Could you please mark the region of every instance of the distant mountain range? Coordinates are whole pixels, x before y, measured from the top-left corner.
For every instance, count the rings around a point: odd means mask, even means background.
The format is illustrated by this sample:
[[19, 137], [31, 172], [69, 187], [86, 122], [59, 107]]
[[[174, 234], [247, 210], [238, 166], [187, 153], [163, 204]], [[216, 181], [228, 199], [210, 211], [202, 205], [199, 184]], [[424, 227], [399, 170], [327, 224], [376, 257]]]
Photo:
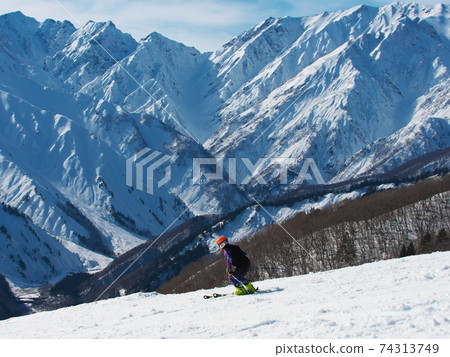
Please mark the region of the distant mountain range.
[[[199, 216], [238, 215], [257, 200], [274, 200], [304, 185], [319, 183], [317, 172], [324, 181], [331, 184], [362, 177], [386, 173], [412, 160], [417, 164], [411, 174], [448, 166], [450, 139], [450, 29], [447, 5], [428, 6], [395, 3], [380, 8], [361, 6], [346, 10], [299, 18], [270, 18], [236, 37], [214, 53], [203, 53], [154, 32], [138, 42], [115, 27], [112, 22], [99, 23], [89, 22], [79, 30], [69, 22], [47, 20], [41, 23], [18, 12], [0, 15], [0, 273], [17, 286], [24, 287], [54, 282], [71, 272], [98, 272], [118, 256], [176, 226]], [[226, 228], [233, 234], [255, 214], [247, 211]], [[148, 179], [140, 190], [138, 183], [140, 167], [145, 181], [153, 163], [155, 184]], [[216, 225], [219, 220], [211, 218], [205, 221]], [[259, 219], [254, 228], [268, 223]]]

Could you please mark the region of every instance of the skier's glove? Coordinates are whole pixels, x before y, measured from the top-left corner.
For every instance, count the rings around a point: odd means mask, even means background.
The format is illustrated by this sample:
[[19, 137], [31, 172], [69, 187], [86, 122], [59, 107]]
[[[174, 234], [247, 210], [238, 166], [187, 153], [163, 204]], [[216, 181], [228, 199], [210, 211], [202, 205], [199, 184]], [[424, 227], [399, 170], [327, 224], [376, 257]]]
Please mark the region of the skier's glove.
[[226, 270], [226, 274], [229, 275], [233, 274], [232, 273], [232, 270], [228, 268]]

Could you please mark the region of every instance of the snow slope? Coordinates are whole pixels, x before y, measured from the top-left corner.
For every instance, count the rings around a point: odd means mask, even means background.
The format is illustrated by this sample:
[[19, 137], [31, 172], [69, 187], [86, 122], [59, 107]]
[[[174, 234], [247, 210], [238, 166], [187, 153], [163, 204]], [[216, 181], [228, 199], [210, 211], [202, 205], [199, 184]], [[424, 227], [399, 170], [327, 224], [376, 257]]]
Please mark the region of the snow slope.
[[322, 338], [450, 338], [450, 332], [450, 273], [450, 251], [374, 263], [327, 272], [322, 272], [301, 276], [259, 282], [254, 284], [263, 289], [277, 289], [272, 292], [263, 292], [250, 296], [229, 296], [205, 301], [202, 296], [214, 292], [231, 292], [232, 288], [228, 287], [207, 291], [197, 291], [183, 294], [165, 295], [154, 293], [140, 293], [123, 297], [0, 321], [0, 337], [5, 338], [200, 338], [299, 338], [305, 339]]

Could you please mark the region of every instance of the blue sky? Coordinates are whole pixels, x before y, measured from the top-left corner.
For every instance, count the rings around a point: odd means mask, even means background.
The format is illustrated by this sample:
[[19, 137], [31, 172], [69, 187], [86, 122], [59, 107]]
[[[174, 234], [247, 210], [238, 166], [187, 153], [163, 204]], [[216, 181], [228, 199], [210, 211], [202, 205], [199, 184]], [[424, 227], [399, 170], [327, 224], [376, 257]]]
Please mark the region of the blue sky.
[[[28, 16], [34, 17], [40, 21], [50, 18], [58, 20], [68, 19], [77, 27], [84, 24], [89, 20], [100, 21], [112, 20], [121, 31], [130, 33], [137, 40], [146, 36], [152, 32], [156, 31], [172, 39], [197, 48], [202, 51], [212, 51], [217, 49], [236, 35], [269, 17], [278, 17], [287, 16], [298, 17], [316, 14], [325, 11], [343, 10], [362, 4], [374, 6], [381, 6], [393, 2], [380, 0], [323, 0], [319, 1], [307, 0], [169, 0], [162, 1], [151, 0], [17, 0], [13, 1], [3, 1], [0, 5], [0, 14], [19, 10]], [[444, 1], [427, 0], [415, 2], [425, 4], [436, 4]]]

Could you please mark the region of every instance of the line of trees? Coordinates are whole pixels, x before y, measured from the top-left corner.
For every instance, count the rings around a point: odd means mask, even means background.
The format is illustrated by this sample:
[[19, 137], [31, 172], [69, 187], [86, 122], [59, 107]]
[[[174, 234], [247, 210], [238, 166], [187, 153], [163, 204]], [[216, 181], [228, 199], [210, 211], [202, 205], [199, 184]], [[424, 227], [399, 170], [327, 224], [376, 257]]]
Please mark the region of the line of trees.
[[[349, 221], [318, 230], [305, 235], [299, 235], [294, 239], [284, 232], [280, 232], [277, 226], [270, 229], [258, 240], [259, 244], [249, 243], [254, 260], [260, 262], [262, 266], [273, 266], [293, 269], [290, 274], [304, 274], [315, 271], [336, 269], [381, 260], [405, 256], [409, 246], [409, 254], [422, 253], [428, 253], [437, 250], [450, 250], [450, 242], [448, 238], [450, 216], [449, 204], [450, 193], [446, 192], [370, 219], [354, 221]], [[257, 271], [257, 279], [272, 277], [281, 274], [276, 271], [269, 271], [265, 272]], [[296, 232], [293, 224], [286, 223], [285, 228], [288, 232]], [[277, 239], [268, 238], [276, 235]]]

